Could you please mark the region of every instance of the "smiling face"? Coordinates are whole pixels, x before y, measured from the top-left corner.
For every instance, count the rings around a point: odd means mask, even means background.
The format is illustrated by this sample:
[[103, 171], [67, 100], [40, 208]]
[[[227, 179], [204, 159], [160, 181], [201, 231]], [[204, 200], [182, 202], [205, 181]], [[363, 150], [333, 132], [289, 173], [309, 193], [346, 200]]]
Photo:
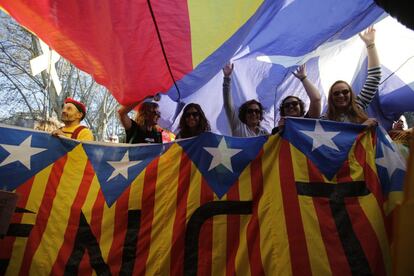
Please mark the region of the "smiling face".
[[283, 101], [282, 107], [284, 116], [299, 117], [303, 116], [302, 115], [302, 113], [301, 106], [299, 101], [300, 100], [295, 97], [289, 97]]
[[254, 127], [258, 125], [259, 125], [261, 117], [261, 110], [259, 105], [255, 103], [251, 103], [253, 104], [248, 105], [246, 113], [246, 125], [248, 125], [250, 127]]
[[195, 128], [199, 125], [200, 121], [200, 114], [196, 108], [195, 107], [191, 107], [184, 113], [186, 126], [190, 128]]
[[351, 93], [350, 87], [345, 83], [341, 82], [336, 84], [332, 87], [331, 92], [332, 102], [335, 107], [340, 110], [346, 110], [349, 106], [351, 102]]

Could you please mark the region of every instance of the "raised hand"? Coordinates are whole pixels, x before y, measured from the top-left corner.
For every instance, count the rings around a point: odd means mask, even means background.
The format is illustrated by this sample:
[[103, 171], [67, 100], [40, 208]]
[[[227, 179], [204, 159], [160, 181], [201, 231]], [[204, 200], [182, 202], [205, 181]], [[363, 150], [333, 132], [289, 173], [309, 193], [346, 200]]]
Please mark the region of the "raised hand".
[[306, 72], [306, 67], [304, 63], [303, 65], [301, 65], [293, 72], [292, 73], [295, 77], [302, 81], [303, 80], [307, 77]]
[[367, 46], [371, 45], [375, 43], [375, 33], [376, 31], [373, 26], [370, 26], [369, 28], [362, 33], [359, 33], [359, 37], [362, 39], [366, 46]]
[[229, 77], [232, 73], [234, 66], [235, 65], [231, 63], [227, 63], [223, 68], [223, 73], [225, 77]]

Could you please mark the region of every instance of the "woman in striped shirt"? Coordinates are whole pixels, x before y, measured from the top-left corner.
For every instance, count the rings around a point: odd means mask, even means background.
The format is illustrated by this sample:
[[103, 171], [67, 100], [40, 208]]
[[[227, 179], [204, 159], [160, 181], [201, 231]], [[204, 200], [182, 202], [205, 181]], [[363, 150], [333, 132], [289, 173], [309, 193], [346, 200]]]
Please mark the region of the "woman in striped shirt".
[[327, 113], [321, 118], [335, 121], [357, 123], [370, 126], [377, 125], [376, 120], [368, 117], [365, 111], [377, 92], [381, 77], [381, 68], [375, 44], [375, 29], [371, 26], [364, 33], [359, 35], [365, 44], [368, 52], [368, 74], [364, 85], [359, 95], [355, 95], [351, 87], [347, 82], [340, 80], [336, 81], [331, 87], [329, 91]]

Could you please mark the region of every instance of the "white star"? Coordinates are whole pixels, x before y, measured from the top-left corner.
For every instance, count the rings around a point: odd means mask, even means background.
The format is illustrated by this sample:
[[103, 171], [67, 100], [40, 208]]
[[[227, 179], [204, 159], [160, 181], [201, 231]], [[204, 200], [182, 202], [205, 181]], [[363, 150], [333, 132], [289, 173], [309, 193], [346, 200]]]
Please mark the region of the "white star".
[[383, 143], [381, 143], [380, 142], [383, 153], [384, 156], [376, 159], [376, 164], [381, 166], [385, 168], [387, 170], [389, 178], [391, 178], [394, 172], [398, 169], [400, 169], [404, 171], [406, 170], [406, 166], [398, 152], [395, 151], [391, 149]]
[[335, 150], [339, 151], [339, 149], [333, 141], [332, 138], [339, 134], [341, 132], [328, 132], [323, 129], [319, 121], [316, 121], [315, 127], [314, 131], [305, 131], [301, 130], [300, 132], [301, 132], [308, 136], [312, 138], [313, 142], [312, 147], [312, 151], [324, 145]]
[[126, 179], [128, 179], [128, 169], [133, 166], [134, 166], [138, 164], [143, 161], [142, 160], [132, 161], [129, 160], [128, 151], [126, 151], [123, 157], [120, 161], [107, 161], [114, 169], [113, 173], [111, 175], [107, 180], [108, 181], [114, 178], [119, 175], [121, 175]]
[[213, 156], [210, 166], [208, 170], [209, 171], [221, 164], [226, 167], [226, 168], [232, 172], [233, 172], [231, 162], [231, 157], [243, 150], [239, 149], [234, 149], [228, 148], [226, 143], [224, 137], [223, 137], [218, 146], [218, 148], [210, 147], [204, 147], [204, 148], [207, 152]]
[[20, 145], [14, 145], [0, 144], [4, 149], [10, 153], [7, 157], [0, 165], [0, 167], [17, 161], [24, 165], [27, 169], [31, 170], [31, 158], [32, 156], [44, 151], [48, 149], [44, 148], [37, 148], [31, 147], [31, 141], [32, 137], [31, 135], [23, 141]]

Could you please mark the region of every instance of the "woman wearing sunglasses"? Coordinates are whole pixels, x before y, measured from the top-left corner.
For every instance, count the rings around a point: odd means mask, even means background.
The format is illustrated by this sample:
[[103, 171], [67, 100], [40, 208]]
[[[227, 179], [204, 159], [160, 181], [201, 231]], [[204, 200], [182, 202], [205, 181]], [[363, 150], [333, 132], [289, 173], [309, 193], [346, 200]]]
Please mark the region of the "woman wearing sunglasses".
[[294, 76], [299, 79], [304, 87], [307, 94], [310, 100], [309, 109], [305, 114], [305, 104], [299, 97], [291, 95], [284, 98], [281, 103], [279, 109], [281, 119], [279, 120], [278, 124], [279, 125], [272, 130], [272, 134], [277, 133], [284, 124], [284, 117], [288, 116], [291, 117], [319, 118], [321, 110], [321, 98], [319, 90], [317, 89], [307, 77], [305, 65], [300, 65], [294, 73], [293, 71]]
[[189, 103], [184, 109], [179, 124], [179, 132], [175, 138], [188, 138], [192, 137], [197, 136], [204, 132], [210, 131], [210, 126], [208, 121], [204, 113], [199, 104], [193, 103]]
[[[160, 130], [157, 126], [157, 122], [160, 117], [159, 107], [157, 103], [144, 101], [140, 105], [140, 102], [135, 103], [126, 106], [122, 106], [118, 111], [119, 116], [121, 123], [125, 129], [126, 133], [126, 142], [131, 144], [144, 143], [162, 143], [162, 134]], [[135, 120], [132, 120], [128, 115], [129, 112], [135, 108], [139, 103], [138, 111]]]
[[369, 126], [377, 125], [376, 120], [368, 117], [365, 111], [377, 92], [381, 77], [381, 68], [375, 44], [375, 29], [370, 26], [363, 34], [359, 34], [367, 49], [368, 57], [368, 65], [366, 81], [359, 95], [356, 96], [353, 91], [351, 86], [346, 82], [342, 80], [336, 81], [331, 87], [329, 91], [327, 113], [321, 118], [342, 122], [348, 122], [362, 124]]
[[230, 77], [234, 67], [231, 63], [225, 65], [223, 69], [224, 76], [223, 85], [223, 91], [224, 105], [227, 116], [228, 117], [233, 136], [244, 137], [252, 137], [261, 135], [265, 135], [269, 134], [265, 129], [260, 126], [260, 123], [263, 118], [263, 108], [260, 102], [254, 100], [250, 100], [244, 103], [239, 107], [238, 116], [233, 106], [233, 102], [231, 94], [231, 81]]

